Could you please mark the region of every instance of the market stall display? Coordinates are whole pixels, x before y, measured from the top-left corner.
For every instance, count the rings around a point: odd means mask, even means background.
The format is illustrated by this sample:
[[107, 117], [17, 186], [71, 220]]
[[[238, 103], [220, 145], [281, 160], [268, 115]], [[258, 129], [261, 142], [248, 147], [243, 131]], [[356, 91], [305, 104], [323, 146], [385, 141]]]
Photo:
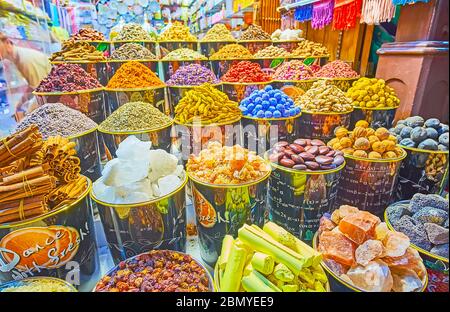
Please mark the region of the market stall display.
[[111, 158], [116, 156], [117, 145], [131, 134], [137, 136], [140, 140], [152, 142], [152, 149], [162, 149], [170, 153], [171, 141], [171, 127], [173, 123], [172, 119], [154, 107], [150, 103], [142, 102], [129, 102], [122, 105], [110, 115], [99, 125], [98, 129], [106, 146], [107, 153]]
[[[78, 287], [82, 290], [88, 290], [97, 274], [98, 258], [92, 225], [93, 221], [92, 209], [87, 197], [91, 186], [91, 181], [80, 174], [80, 159], [76, 156], [75, 143], [59, 136], [53, 136], [44, 141], [36, 125], [31, 126], [4, 138], [0, 144], [0, 247], [5, 258], [11, 265], [0, 272], [0, 281], [7, 282], [17, 278], [18, 273], [22, 278], [31, 275], [65, 277], [69, 270], [64, 265], [71, 260], [79, 262], [81, 272]], [[13, 261], [14, 254], [21, 255], [37, 244], [43, 247], [26, 257], [22, 257]], [[83, 238], [80, 238], [80, 231], [83, 231]]]
[[295, 102], [302, 110], [302, 115], [300, 118], [301, 126], [304, 138], [317, 139], [327, 141], [332, 139], [334, 130], [340, 126], [348, 127], [350, 124], [350, 115], [353, 109], [350, 98], [346, 97], [344, 92], [334, 85], [328, 80], [320, 79], [314, 83], [306, 93], [296, 98]]
[[250, 292], [329, 292], [329, 286], [327, 277], [320, 265], [321, 255], [309, 246], [284, 229], [269, 221], [263, 227], [244, 225], [238, 230], [238, 238], [234, 239], [231, 235], [226, 235], [223, 241], [221, 254], [216, 265], [215, 274], [215, 281], [220, 291], [227, 292], [245, 291]]
[[352, 128], [356, 122], [363, 119], [369, 122], [372, 128], [377, 128], [382, 127], [391, 128], [395, 116], [396, 110], [400, 103], [400, 101], [394, 89], [386, 85], [386, 82], [382, 79], [362, 77], [353, 83], [351, 87], [347, 91], [347, 96], [352, 99], [355, 109], [352, 114], [351, 123]]
[[271, 161], [272, 173], [269, 179], [269, 216], [270, 220], [285, 228], [297, 237], [306, 242], [311, 242], [314, 234], [318, 230], [320, 217], [334, 206], [341, 171], [345, 165], [344, 157], [342, 151], [336, 151], [326, 146], [323, 141], [298, 138], [289, 142], [281, 141], [275, 144], [266, 156]]
[[397, 145], [397, 140], [395, 136], [391, 135], [386, 128], [380, 128], [376, 129], [370, 128], [368, 122], [361, 120], [356, 123], [356, 127], [350, 132], [346, 127], [339, 127], [334, 130], [336, 136], [326, 144], [330, 147], [342, 151], [346, 159], [346, 165], [342, 174], [342, 179], [338, 186], [338, 204], [358, 205], [361, 209], [366, 210], [378, 216], [382, 216], [387, 205], [391, 203], [395, 192], [395, 188], [402, 160], [407, 156], [406, 151]]
[[182, 165], [178, 165], [178, 159], [174, 156], [161, 149], [155, 150], [150, 149], [153, 143], [139, 140], [135, 135], [129, 135], [120, 143], [116, 152], [117, 157], [107, 162], [102, 172], [102, 177], [95, 181], [92, 188], [91, 197], [97, 204], [108, 244], [110, 248], [114, 262], [117, 264], [129, 257], [140, 253], [144, 250], [161, 249], [168, 249], [184, 251], [186, 242], [186, 201], [185, 186], [188, 180]]
[[410, 201], [402, 201], [392, 204], [386, 209], [385, 216], [385, 220], [388, 226], [407, 235], [411, 241], [412, 248], [416, 249], [424, 260], [425, 265], [427, 269], [429, 277], [428, 291], [437, 292], [448, 292], [449, 288], [448, 279], [449, 238], [448, 221], [448, 210], [449, 204], [448, 200], [434, 194], [424, 195], [417, 192]]
[[201, 292], [209, 292], [214, 290], [212, 279], [206, 269], [196, 260], [186, 254], [169, 250], [156, 250], [141, 254], [126, 260], [106, 274], [98, 283], [95, 288], [95, 292]]
[[441, 194], [448, 182], [449, 161], [448, 140], [448, 125], [441, 123], [437, 118], [431, 118], [426, 120], [419, 116], [412, 116], [403, 120], [399, 120], [395, 126], [390, 129], [391, 134], [397, 137], [399, 144], [407, 151], [408, 156], [402, 163], [399, 180], [397, 184], [397, 188], [396, 196], [398, 200], [409, 199], [416, 193], [431, 193]]
[[130, 61], [123, 64], [116, 72], [107, 85], [105, 90], [108, 98], [109, 111], [112, 112], [125, 103], [138, 101], [147, 102], [158, 108], [163, 113], [169, 114], [173, 111], [165, 100], [165, 84], [153, 71], [140, 62], [134, 61]]
[[69, 107], [77, 110], [81, 112], [97, 123], [103, 121], [106, 115], [106, 111], [103, 90], [103, 86], [93, 76], [89, 74], [78, 65], [74, 64], [59, 64], [54, 66], [48, 76], [41, 81], [39, 85], [33, 93], [37, 97], [37, 102], [41, 105], [48, 103], [61, 103]]
[[[214, 264], [219, 256], [222, 240], [226, 234], [236, 235], [239, 228], [245, 223], [263, 225], [266, 208], [267, 180], [271, 170], [270, 165], [262, 158], [238, 145], [232, 146], [223, 146], [217, 142], [211, 142], [197, 155], [191, 155], [187, 163], [187, 171], [192, 184], [193, 203], [196, 214], [197, 226], [199, 235], [200, 251], [201, 256], [207, 263]], [[223, 222], [218, 220], [227, 220]]]
[[122, 45], [118, 48], [113, 51], [111, 55], [111, 60], [122, 60], [126, 61], [133, 60], [154, 60], [158, 58], [148, 49], [140, 44], [132, 42], [130, 42]]
[[91, 179], [96, 179], [99, 177], [101, 170], [99, 150], [99, 144], [96, 130], [97, 124], [80, 112], [70, 108], [60, 103], [49, 103], [39, 107], [24, 118], [16, 127], [16, 131], [20, 131], [24, 130], [33, 124], [37, 126], [44, 140], [52, 136], [61, 136], [67, 138], [76, 144], [75, 148], [80, 160], [81, 173]]
[[316, 77], [330, 79], [332, 83], [340, 89], [345, 92], [352, 86], [353, 82], [357, 80], [361, 76], [357, 72], [353, 70], [351, 66], [347, 63], [340, 60], [336, 60], [322, 66], [315, 74]]
[[331, 215], [322, 217], [321, 225], [314, 243], [317, 249], [323, 256], [323, 265], [329, 276], [332, 291], [403, 292], [422, 292], [426, 287], [428, 280], [425, 266], [418, 252], [410, 246], [410, 240], [405, 234], [389, 230], [386, 224], [381, 222], [378, 217], [366, 211], [360, 210], [356, 207], [344, 205], [335, 210]]

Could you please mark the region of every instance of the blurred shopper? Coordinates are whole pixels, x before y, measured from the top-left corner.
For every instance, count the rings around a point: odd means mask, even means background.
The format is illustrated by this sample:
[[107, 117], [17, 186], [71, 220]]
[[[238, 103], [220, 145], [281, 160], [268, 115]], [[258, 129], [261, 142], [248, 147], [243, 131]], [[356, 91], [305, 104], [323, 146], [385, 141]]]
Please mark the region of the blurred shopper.
[[47, 76], [51, 69], [51, 65], [47, 55], [37, 50], [16, 46], [13, 41], [0, 31], [0, 59], [9, 61], [15, 65], [19, 72], [28, 83], [27, 90], [25, 90], [24, 95], [16, 106], [15, 110], [16, 112], [16, 118], [22, 115], [26, 112], [32, 111], [37, 105], [35, 98], [31, 93], [39, 84], [41, 80]]

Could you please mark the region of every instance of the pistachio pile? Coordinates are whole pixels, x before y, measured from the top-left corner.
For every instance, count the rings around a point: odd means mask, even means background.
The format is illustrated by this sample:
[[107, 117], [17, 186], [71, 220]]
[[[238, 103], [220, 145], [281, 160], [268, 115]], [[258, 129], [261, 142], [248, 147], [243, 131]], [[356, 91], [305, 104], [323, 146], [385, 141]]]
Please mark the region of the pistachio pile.
[[331, 84], [329, 81], [321, 79], [315, 82], [311, 88], [303, 95], [297, 98], [295, 103], [304, 110], [310, 112], [338, 112], [340, 113], [349, 112], [353, 110], [351, 99], [347, 98], [344, 92], [337, 87]]

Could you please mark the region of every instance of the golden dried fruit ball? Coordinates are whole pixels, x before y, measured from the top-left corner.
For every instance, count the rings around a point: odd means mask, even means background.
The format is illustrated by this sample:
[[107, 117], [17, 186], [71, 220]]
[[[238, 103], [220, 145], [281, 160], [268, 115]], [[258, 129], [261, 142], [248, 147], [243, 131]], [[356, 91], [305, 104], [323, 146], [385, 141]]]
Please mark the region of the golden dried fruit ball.
[[390, 134], [390, 133], [387, 128], [382, 127], [380, 128], [379, 128], [375, 131], [375, 135], [382, 141], [388, 139]]
[[356, 122], [355, 127], [360, 127], [367, 128], [369, 127], [369, 123], [365, 120], [360, 120]]
[[395, 152], [391, 151], [388, 151], [383, 154], [383, 158], [386, 159], [397, 158], [397, 154]]
[[335, 143], [339, 143], [339, 138], [334, 138], [330, 140], [327, 144], [327, 146], [332, 147]]
[[401, 148], [397, 146], [396, 146], [393, 151], [395, 152], [398, 157], [399, 157], [404, 154], [404, 150]]
[[397, 139], [394, 135], [390, 134], [392, 135], [389, 135], [388, 140], [393, 141], [396, 145], [398, 143]]
[[336, 128], [334, 132], [335, 132], [335, 136], [340, 139], [341, 138], [347, 136], [348, 132], [348, 130], [344, 127], [339, 127], [337, 128]]
[[379, 153], [374, 151], [372, 151], [368, 154], [368, 158], [373, 159], [381, 159], [382, 157], [383, 156]]
[[341, 150], [344, 154], [349, 155], [353, 155], [353, 154], [355, 150], [353, 148], [349, 147], [348, 148], [344, 148]]
[[336, 143], [332, 145], [332, 149], [337, 150], [341, 150], [342, 148], [342, 147], [339, 142], [337, 143]]
[[366, 136], [368, 137], [374, 135], [375, 135], [375, 130], [372, 128], [367, 128], [366, 131]]
[[362, 150], [355, 150], [353, 154], [353, 156], [363, 158], [367, 158], [368, 156], [367, 152]]
[[375, 135], [370, 135], [369, 137], [368, 135], [368, 139], [369, 141], [371, 146], [376, 142], [380, 142], [379, 138]]
[[352, 133], [352, 135], [356, 140], [356, 138], [365, 137], [367, 136], [367, 130], [365, 128], [361, 127], [355, 127]]
[[374, 142], [372, 145], [372, 150], [381, 154], [383, 154], [385, 151], [385, 147], [382, 142]]
[[395, 149], [396, 145], [393, 141], [389, 140], [384, 140], [381, 142], [383, 146], [385, 151], [393, 151]]
[[339, 140], [340, 147], [341, 146], [343, 148], [351, 147], [353, 145], [353, 141], [349, 138], [348, 137], [344, 137]]
[[353, 147], [358, 150], [365, 150], [363, 151], [369, 150], [371, 146], [369, 141], [368, 139], [364, 137], [361, 137], [357, 139], [356, 140]]

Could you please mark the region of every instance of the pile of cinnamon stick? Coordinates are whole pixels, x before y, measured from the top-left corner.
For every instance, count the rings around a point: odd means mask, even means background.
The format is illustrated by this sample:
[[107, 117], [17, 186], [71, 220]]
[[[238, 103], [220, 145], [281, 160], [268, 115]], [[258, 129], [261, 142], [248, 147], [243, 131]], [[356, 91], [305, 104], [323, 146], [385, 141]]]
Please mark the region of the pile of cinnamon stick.
[[86, 188], [86, 179], [80, 175], [80, 160], [76, 156], [75, 143], [60, 137], [50, 137], [47, 141], [43, 141], [37, 126], [33, 125], [22, 131], [17, 132], [5, 138], [0, 141], [0, 223], [13, 222], [41, 215], [77, 198]]

